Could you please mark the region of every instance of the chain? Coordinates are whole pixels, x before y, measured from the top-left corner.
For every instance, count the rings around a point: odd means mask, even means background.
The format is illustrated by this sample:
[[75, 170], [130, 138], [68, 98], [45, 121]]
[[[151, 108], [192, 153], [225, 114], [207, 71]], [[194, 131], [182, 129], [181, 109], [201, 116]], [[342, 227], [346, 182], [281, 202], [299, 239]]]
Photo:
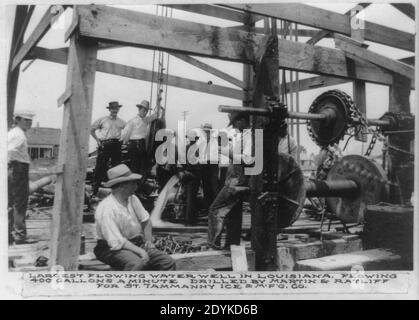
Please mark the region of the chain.
[[377, 130], [373, 130], [368, 124], [368, 122], [366, 118], [362, 112], [358, 109], [354, 103], [352, 103], [351, 106], [351, 115], [352, 119], [354, 118], [358, 118], [360, 122], [360, 126], [362, 126], [368, 133], [372, 135], [372, 137], [367, 149], [364, 155], [368, 157], [371, 153], [374, 148], [377, 141], [378, 140], [384, 143], [386, 142], [386, 140], [384, 136]]

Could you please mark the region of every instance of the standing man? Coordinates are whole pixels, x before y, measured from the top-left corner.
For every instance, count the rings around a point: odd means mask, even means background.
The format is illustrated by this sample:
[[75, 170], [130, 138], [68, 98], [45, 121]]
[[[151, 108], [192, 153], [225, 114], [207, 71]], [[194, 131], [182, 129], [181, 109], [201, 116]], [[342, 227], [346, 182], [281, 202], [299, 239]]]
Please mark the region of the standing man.
[[204, 141], [206, 145], [205, 152], [204, 163], [201, 163], [201, 175], [204, 198], [206, 210], [208, 210], [219, 190], [218, 187], [219, 156], [218, 151], [218, 139], [211, 139], [212, 124], [206, 123], [200, 127], [204, 132], [206, 136]]
[[136, 105], [138, 108], [139, 113], [133, 119], [129, 120], [122, 134], [122, 139], [124, 143], [127, 143], [128, 147], [128, 156], [130, 160], [130, 164], [131, 170], [135, 173], [139, 173], [145, 177], [146, 175], [147, 156], [146, 145], [146, 137], [148, 133], [148, 126], [153, 120], [157, 118], [157, 113], [147, 116], [149, 109], [149, 102], [144, 99], [141, 103]]
[[[233, 187], [238, 186], [245, 186], [248, 182], [248, 178], [244, 173], [245, 164], [251, 162], [252, 152], [252, 139], [250, 131], [247, 131], [241, 135], [241, 139], [234, 139], [235, 146], [230, 146], [229, 151], [229, 157], [232, 162], [229, 166], [227, 172], [224, 186], [217, 195], [210, 207], [208, 219], [208, 245], [215, 249], [227, 249], [231, 245], [240, 245], [242, 221], [242, 201], [238, 195], [236, 195]], [[246, 129], [250, 128], [249, 116], [243, 113], [234, 112], [229, 114], [230, 120], [230, 125], [241, 133]], [[226, 238], [225, 245], [221, 247], [221, 236], [224, 226], [226, 226]], [[242, 153], [235, 153], [236, 150], [242, 150]], [[236, 145], [241, 143], [243, 148], [240, 148]]]
[[29, 170], [30, 158], [28, 152], [28, 146], [27, 142], [26, 131], [31, 128], [34, 114], [30, 112], [22, 112], [14, 114], [14, 128], [8, 132], [8, 143], [7, 147], [8, 155], [8, 192], [9, 208], [8, 212], [9, 224], [9, 243], [22, 244], [29, 243], [26, 237], [27, 236], [25, 219], [29, 192]]
[[118, 165], [121, 161], [121, 134], [122, 130], [125, 126], [125, 121], [116, 116], [122, 106], [116, 101], [111, 101], [107, 107], [109, 109], [110, 115], [100, 118], [93, 123], [91, 129], [91, 134], [98, 144], [96, 165], [95, 168], [95, 182], [93, 188], [93, 194], [96, 194], [102, 181], [106, 180], [106, 172], [108, 168], [108, 163], [111, 159], [111, 167]]

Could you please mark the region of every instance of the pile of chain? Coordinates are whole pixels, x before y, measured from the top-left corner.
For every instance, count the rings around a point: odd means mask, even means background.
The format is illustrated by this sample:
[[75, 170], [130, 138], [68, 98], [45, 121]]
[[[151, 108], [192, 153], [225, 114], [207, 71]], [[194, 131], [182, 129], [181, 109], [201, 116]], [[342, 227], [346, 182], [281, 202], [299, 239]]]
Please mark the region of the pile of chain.
[[163, 252], [168, 254], [183, 253], [189, 253], [194, 252], [201, 251], [201, 246], [194, 246], [190, 240], [182, 240], [182, 241], [174, 239], [173, 237], [169, 235], [170, 236], [160, 237], [155, 237], [154, 242], [155, 247], [159, 250]]

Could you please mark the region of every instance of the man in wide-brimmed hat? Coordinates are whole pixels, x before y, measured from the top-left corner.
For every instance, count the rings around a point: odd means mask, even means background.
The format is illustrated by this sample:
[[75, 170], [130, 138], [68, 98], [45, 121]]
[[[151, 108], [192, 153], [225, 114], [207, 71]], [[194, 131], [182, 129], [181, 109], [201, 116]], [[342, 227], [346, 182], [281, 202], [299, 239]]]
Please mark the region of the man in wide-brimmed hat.
[[121, 162], [121, 133], [126, 124], [124, 120], [120, 119], [117, 115], [122, 106], [116, 101], [111, 101], [106, 108], [109, 110], [109, 115], [100, 118], [93, 123], [91, 127], [91, 135], [97, 142], [98, 146], [97, 153], [97, 157], [95, 169], [95, 181], [93, 187], [93, 193], [96, 194], [100, 185], [106, 178], [106, 171], [108, 168], [108, 162], [111, 161], [111, 166], [115, 166]]
[[112, 193], [98, 204], [95, 215], [98, 242], [94, 250], [96, 257], [101, 261], [109, 265], [115, 270], [128, 271], [151, 270], [175, 270], [175, 261], [168, 255], [160, 251], [155, 248], [152, 239], [152, 227], [149, 214], [144, 208], [135, 193], [142, 176], [132, 172], [126, 165], [122, 164], [108, 170], [107, 174], [109, 180], [103, 186], [112, 188]]
[[9, 243], [21, 244], [28, 243], [26, 236], [26, 229], [25, 218], [29, 193], [29, 171], [30, 159], [28, 151], [28, 146], [26, 133], [31, 127], [34, 113], [26, 110], [14, 113], [14, 127], [8, 133], [7, 140], [8, 166], [9, 170], [8, 175], [9, 225]]
[[122, 139], [124, 143], [127, 143], [128, 151], [128, 156], [130, 160], [130, 167], [133, 172], [145, 175], [146, 166], [147, 162], [146, 139], [148, 132], [148, 127], [153, 120], [157, 118], [157, 113], [147, 116], [150, 106], [149, 101], [145, 100], [135, 106], [138, 108], [138, 114], [133, 119], [129, 120], [122, 134]]

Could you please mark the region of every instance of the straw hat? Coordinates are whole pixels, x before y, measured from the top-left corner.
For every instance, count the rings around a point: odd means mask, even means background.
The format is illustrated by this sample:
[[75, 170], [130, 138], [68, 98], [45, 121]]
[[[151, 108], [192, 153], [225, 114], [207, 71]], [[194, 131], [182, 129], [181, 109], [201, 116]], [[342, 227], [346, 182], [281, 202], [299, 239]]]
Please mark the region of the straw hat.
[[144, 99], [141, 103], [136, 105], [138, 108], [142, 108], [149, 109], [149, 101], [145, 100]]
[[134, 173], [132, 173], [130, 169], [125, 164], [121, 164], [112, 168], [107, 171], [107, 175], [109, 180], [102, 184], [106, 187], [111, 187], [116, 184], [123, 182], [131, 181], [136, 180], [140, 180], [142, 179], [142, 175]]
[[201, 129], [204, 130], [212, 130], [212, 125], [210, 123], [206, 123], [202, 125], [201, 124]]
[[21, 117], [19, 118], [25, 119], [32, 120], [35, 115], [35, 113], [29, 110], [19, 110], [21, 111], [16, 111], [14, 114], [14, 118]]

